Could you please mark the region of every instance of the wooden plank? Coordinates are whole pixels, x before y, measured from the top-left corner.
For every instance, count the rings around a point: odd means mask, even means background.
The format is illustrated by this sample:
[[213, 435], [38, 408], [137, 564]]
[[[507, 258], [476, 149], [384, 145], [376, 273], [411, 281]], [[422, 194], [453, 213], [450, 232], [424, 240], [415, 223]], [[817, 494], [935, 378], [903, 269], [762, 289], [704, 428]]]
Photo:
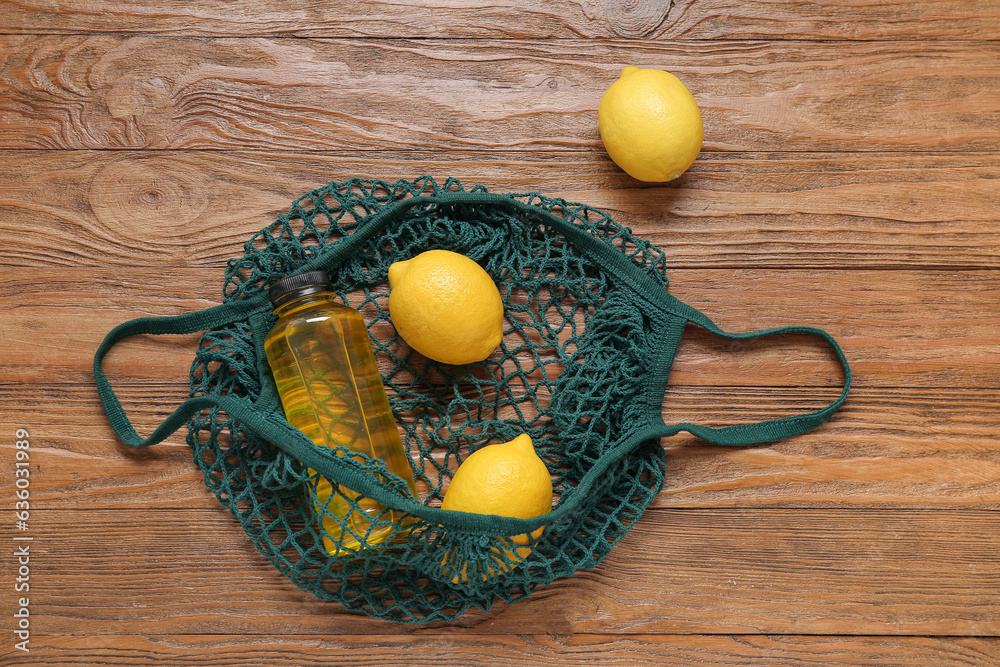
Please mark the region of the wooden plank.
[[[863, 385], [854, 389], [846, 405], [826, 424], [812, 432], [770, 445], [745, 448], [710, 447], [688, 434], [665, 440], [667, 472], [666, 484], [654, 503], [655, 507], [766, 506], [812, 507], [831, 506], [975, 507], [1000, 509], [1000, 464], [994, 446], [1000, 439], [1000, 393], [997, 389], [932, 389], [872, 388]], [[664, 417], [669, 422], [691, 421], [718, 427], [801, 413], [822, 408], [826, 401], [814, 390], [741, 388], [705, 390], [678, 386], [667, 391]]]
[[[490, 612], [472, 611], [451, 624], [432, 624], [436, 631], [458, 634], [764, 634], [994, 636], [1000, 629], [1000, 612], [994, 593], [1000, 577], [1000, 513], [987, 511], [765, 510], [657, 510], [650, 510], [597, 569], [577, 573], [510, 607], [499, 602]], [[370, 635], [423, 633], [426, 626], [400, 625], [344, 612], [338, 604], [320, 602], [294, 586], [264, 560], [225, 510], [123, 510], [111, 511], [36, 511], [31, 515], [31, 614], [38, 635], [101, 635], [111, 626], [117, 634]], [[1, 511], [0, 537], [9, 543], [13, 511]], [[9, 616], [12, 596], [3, 596], [1, 612]], [[73, 567], [66, 567], [65, 555], [72, 554]]]
[[[995, 445], [1000, 439], [1000, 390], [875, 388], [859, 386], [843, 409], [829, 422], [814, 432], [765, 446], [742, 448], [714, 448], [684, 434], [665, 440], [667, 475], [664, 488], [652, 505], [665, 508], [744, 507], [871, 507], [1000, 509], [1000, 468]], [[22, 427], [31, 433], [31, 489], [33, 506], [46, 509], [209, 508], [218, 507], [185, 443], [186, 428], [155, 447], [137, 450], [122, 444], [112, 432], [93, 388], [84, 383], [76, 385], [0, 385], [0, 432], [10, 434]], [[672, 386], [667, 393], [663, 418], [670, 422], [687, 421], [722, 426], [790, 415], [820, 408], [826, 399], [821, 392], [804, 388], [691, 387]], [[181, 385], [138, 385], [129, 381], [116, 389], [140, 433], [149, 433], [185, 397]], [[14, 461], [12, 438], [0, 438], [0, 460]], [[0, 484], [13, 485], [13, 467], [0, 467]]]
[[450, 41], [128, 38], [106, 35], [90, 37], [9, 36], [0, 39], [0, 58], [6, 75], [0, 82], [0, 148], [163, 149], [382, 150], [386, 149], [584, 151], [603, 155], [595, 116], [599, 98], [625, 65], [666, 68], [680, 76], [698, 100], [706, 125], [705, 150], [881, 150], [886, 149], [997, 150], [1000, 146], [995, 89], [1000, 85], [1000, 61], [997, 43], [893, 42], [891, 46], [869, 42], [795, 42], [647, 43], [570, 41]]
[[1000, 9], [991, 0], [936, 0], [916, 3], [899, 0], [890, 0], [873, 4], [842, 0], [819, 4], [797, 0], [697, 0], [598, 3], [567, 0], [553, 0], [537, 5], [498, 0], [483, 7], [461, 0], [439, 0], [433, 4], [366, 2], [361, 11], [356, 3], [333, 0], [324, 3], [321, 9], [307, 0], [252, 0], [240, 3], [239, 12], [223, 0], [202, 1], [196, 4], [147, 0], [126, 3], [66, 1], [56, 6], [41, 0], [24, 0], [0, 5], [0, 33], [134, 33], [164, 35], [231, 36], [286, 35], [356, 37], [511, 37], [544, 39], [572, 37], [666, 39], [719, 39], [723, 38], [884, 40], [895, 38], [999, 39]]
[[331, 666], [355, 667], [362, 664], [409, 665], [416, 656], [433, 656], [434, 665], [465, 667], [484, 664], [491, 667], [554, 666], [580, 666], [599, 658], [602, 664], [701, 666], [748, 664], [791, 665], [809, 667], [856, 665], [966, 667], [971, 664], [985, 665], [1000, 661], [1000, 647], [997, 638], [812, 636], [596, 634], [550, 635], [481, 635], [475, 636], [427, 634], [356, 636], [352, 635], [315, 636], [277, 635], [130, 635], [108, 634], [97, 637], [73, 636], [43, 637], [31, 640], [31, 655], [19, 660], [22, 665], [66, 665], [84, 656], [93, 664], [147, 664], [189, 666], [193, 664]]
[[[997, 388], [1000, 376], [997, 317], [1000, 312], [1000, 276], [994, 271], [906, 271], [722, 270], [672, 271], [671, 293], [713, 318], [724, 329], [737, 332], [793, 324], [825, 328], [847, 349], [859, 386], [960, 387]], [[0, 307], [19, 316], [5, 324], [5, 338], [0, 343], [0, 380], [11, 382], [91, 382], [92, 355], [107, 332], [119, 323], [139, 316], [183, 314], [220, 303], [221, 275], [208, 269], [186, 270], [165, 268], [155, 271], [121, 268], [114, 271], [68, 268], [48, 268], [10, 274], [0, 290]], [[755, 341], [729, 342], [689, 326], [672, 370], [671, 382], [682, 386], [822, 386], [826, 396], [835, 396], [842, 379], [829, 349], [808, 336], [777, 336]], [[197, 334], [124, 341], [107, 355], [104, 368], [116, 379], [137, 378], [161, 381], [173, 378], [181, 386], [188, 374], [197, 338]]]
[[540, 192], [549, 196], [598, 207], [665, 251], [671, 268], [847, 267], [856, 269], [913, 267], [1000, 268], [1000, 232], [997, 227], [997, 195], [1000, 190], [1000, 154], [950, 154], [897, 153], [755, 154], [703, 153], [685, 176], [666, 187], [638, 184], [605, 159], [568, 153], [438, 154], [427, 152], [333, 155], [252, 152], [208, 153], [197, 151], [172, 152], [0, 151], [0, 235], [9, 241], [0, 247], [0, 262], [7, 266], [140, 266], [158, 270], [164, 266], [223, 266], [228, 258], [241, 254], [244, 242], [290, 208], [292, 201], [325, 183], [357, 176], [395, 181], [432, 173], [443, 183], [449, 175], [460, 175], [467, 188], [479, 182], [496, 192]]

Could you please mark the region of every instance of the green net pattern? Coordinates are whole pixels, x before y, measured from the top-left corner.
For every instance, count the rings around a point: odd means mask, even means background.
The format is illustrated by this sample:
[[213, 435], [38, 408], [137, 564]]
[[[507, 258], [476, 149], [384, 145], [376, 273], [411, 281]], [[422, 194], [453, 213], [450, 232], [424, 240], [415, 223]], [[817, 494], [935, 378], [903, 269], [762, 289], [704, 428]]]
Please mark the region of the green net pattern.
[[[306, 467], [217, 406], [201, 410], [189, 422], [188, 441], [208, 486], [242, 525], [259, 550], [295, 584], [313, 594], [376, 617], [402, 621], [451, 620], [472, 607], [487, 610], [499, 599], [511, 604], [558, 578], [598, 564], [639, 518], [663, 484], [665, 467], [658, 438], [643, 439], [611, 457], [607, 455], [650, 424], [651, 407], [644, 401], [655, 348], [668, 322], [604, 265], [551, 226], [551, 219], [532, 210], [561, 217], [616, 251], [662, 286], [667, 284], [665, 254], [594, 208], [532, 194], [509, 196], [531, 206], [513, 209], [463, 201], [419, 204], [355, 248], [330, 270], [334, 291], [362, 313], [417, 482], [419, 501], [427, 507], [439, 507], [453, 473], [472, 450], [528, 432], [552, 475], [557, 510], [550, 515], [542, 533], [520, 545], [483, 523], [442, 525], [411, 514], [387, 511], [370, 527], [391, 526], [395, 538], [347, 556], [331, 557], [320, 517], [325, 510], [308, 501], [316, 479]], [[505, 307], [505, 336], [499, 349], [485, 362], [463, 366], [440, 365], [411, 350], [396, 334], [387, 309], [389, 264], [436, 247], [465, 254], [483, 266], [499, 286]], [[223, 292], [225, 302], [258, 298], [273, 281], [298, 271], [349, 238], [384, 208], [412, 198], [467, 191], [454, 178], [439, 184], [427, 177], [411, 181], [348, 180], [311, 191], [246, 243], [244, 256], [228, 261]], [[263, 328], [242, 320], [204, 333], [191, 372], [191, 397], [231, 396], [258, 402], [271, 380], [262, 366], [260, 339], [274, 317], [265, 313]], [[364, 455], [340, 451], [344, 459], [400, 497], [408, 494], [404, 482]], [[338, 488], [335, 502], [354, 507], [365, 498]], [[366, 533], [341, 520], [341, 529], [363, 540]], [[478, 185], [468, 193], [486, 192]]]

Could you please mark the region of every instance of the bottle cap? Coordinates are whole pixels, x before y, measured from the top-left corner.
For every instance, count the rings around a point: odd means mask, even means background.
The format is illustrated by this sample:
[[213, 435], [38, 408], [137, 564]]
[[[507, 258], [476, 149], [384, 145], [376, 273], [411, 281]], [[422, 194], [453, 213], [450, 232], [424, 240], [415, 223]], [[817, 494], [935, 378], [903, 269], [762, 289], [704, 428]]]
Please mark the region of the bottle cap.
[[280, 279], [270, 286], [268, 294], [272, 304], [276, 307], [294, 298], [317, 292], [329, 290], [329, 278], [325, 271], [309, 271]]

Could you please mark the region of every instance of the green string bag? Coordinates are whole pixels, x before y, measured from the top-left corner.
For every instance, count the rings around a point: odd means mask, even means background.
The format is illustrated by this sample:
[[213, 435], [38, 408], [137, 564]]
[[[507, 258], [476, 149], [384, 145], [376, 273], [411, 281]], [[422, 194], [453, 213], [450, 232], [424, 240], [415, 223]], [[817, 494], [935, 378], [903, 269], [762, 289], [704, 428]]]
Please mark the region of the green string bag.
[[[228, 261], [222, 305], [175, 317], [141, 318], [116, 326], [95, 353], [95, 382], [112, 427], [125, 443], [138, 448], [159, 442], [187, 423], [189, 445], [209, 487], [274, 566], [303, 590], [375, 617], [397, 621], [448, 621], [472, 607], [488, 610], [497, 599], [512, 603], [581, 568], [594, 568], [633, 526], [664, 483], [665, 465], [660, 439], [685, 431], [717, 445], [753, 445], [801, 434], [825, 422], [844, 402], [851, 382], [850, 368], [838, 344], [823, 330], [797, 326], [735, 334], [722, 331], [704, 315], [668, 294], [664, 253], [596, 209], [534, 194], [495, 194], [478, 185], [467, 191], [455, 178], [440, 184], [427, 177], [394, 183], [356, 179], [319, 188], [295, 201], [290, 211], [246, 242], [244, 257]], [[372, 344], [417, 481], [419, 499], [378, 460], [357, 453], [318, 447], [285, 420], [262, 346], [275, 319], [266, 292], [271, 282], [294, 273], [319, 269], [328, 271], [334, 291], [366, 317]], [[726, 428], [664, 423], [661, 407], [674, 354], [688, 323], [733, 340], [790, 332], [817, 336], [831, 346], [844, 371], [844, 390], [830, 406], [807, 414]], [[445, 366], [413, 352], [395, 333], [387, 310], [389, 265], [436, 247], [470, 256], [495, 279], [505, 303], [505, 339], [485, 362], [463, 366]], [[552, 476], [556, 501], [552, 512], [534, 519], [517, 519], [440, 510], [449, 479], [470, 451], [528, 432]], [[191, 371], [191, 396], [146, 438], [136, 434], [101, 367], [103, 357], [120, 339], [140, 334], [181, 334], [204, 331]], [[394, 539], [346, 555], [332, 556], [310, 491], [318, 475], [390, 508], [370, 525], [392, 525]], [[355, 528], [340, 519], [341, 529], [363, 541]], [[337, 491], [349, 505], [360, 499]]]

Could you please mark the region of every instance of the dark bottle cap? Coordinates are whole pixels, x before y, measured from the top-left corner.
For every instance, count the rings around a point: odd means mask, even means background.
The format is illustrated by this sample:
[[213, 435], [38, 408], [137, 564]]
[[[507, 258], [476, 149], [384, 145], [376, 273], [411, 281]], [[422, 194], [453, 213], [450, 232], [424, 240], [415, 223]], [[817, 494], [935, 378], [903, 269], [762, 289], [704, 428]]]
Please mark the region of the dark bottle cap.
[[323, 291], [329, 291], [329, 278], [325, 271], [310, 271], [283, 278], [271, 285], [268, 292], [269, 298], [275, 307], [301, 296]]

